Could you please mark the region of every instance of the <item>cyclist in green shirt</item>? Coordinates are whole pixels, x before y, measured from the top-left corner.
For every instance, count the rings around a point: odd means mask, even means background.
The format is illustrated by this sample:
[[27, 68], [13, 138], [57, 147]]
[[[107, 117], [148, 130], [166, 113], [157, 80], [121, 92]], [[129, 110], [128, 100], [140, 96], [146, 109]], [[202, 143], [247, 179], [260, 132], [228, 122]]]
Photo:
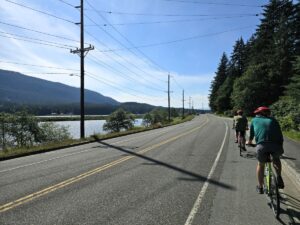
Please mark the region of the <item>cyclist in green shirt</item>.
[[243, 111], [242, 110], [238, 110], [236, 116], [234, 116], [233, 121], [233, 128], [235, 128], [236, 142], [235, 140], [236, 144], [238, 142], [238, 138], [239, 134], [243, 137], [243, 141], [244, 143], [242, 143], [242, 147], [245, 152], [246, 148], [245, 150], [245, 138], [246, 130], [248, 130], [248, 122], [247, 118], [243, 115]]
[[256, 149], [258, 162], [256, 171], [258, 182], [257, 191], [261, 194], [263, 193], [264, 175], [264, 167], [265, 163], [268, 159], [268, 158], [271, 153], [273, 160], [273, 165], [277, 173], [278, 177], [278, 187], [282, 190], [284, 187], [284, 183], [281, 176], [281, 165], [280, 156], [284, 153], [283, 146], [283, 137], [281, 129], [279, 124], [276, 119], [270, 116], [271, 112], [268, 107], [263, 106], [258, 108], [253, 112], [257, 116], [251, 121], [250, 130], [250, 135], [249, 140], [246, 144], [252, 144], [253, 137], [255, 138], [256, 144]]

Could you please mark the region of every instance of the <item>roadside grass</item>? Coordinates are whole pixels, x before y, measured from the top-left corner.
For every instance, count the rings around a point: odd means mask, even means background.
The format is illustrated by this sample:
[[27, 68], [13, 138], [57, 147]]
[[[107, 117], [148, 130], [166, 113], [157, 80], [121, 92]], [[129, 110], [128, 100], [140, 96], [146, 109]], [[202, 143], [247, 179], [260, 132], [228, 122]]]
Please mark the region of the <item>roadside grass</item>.
[[179, 118], [174, 118], [170, 124], [165, 124], [160, 126], [146, 127], [135, 127], [130, 130], [120, 132], [116, 133], [100, 134], [90, 135], [92, 136], [82, 139], [72, 139], [66, 140], [59, 142], [47, 143], [47, 144], [30, 147], [17, 148], [13, 148], [0, 151], [0, 161], [20, 157], [52, 151], [57, 150], [64, 148], [76, 146], [101, 140], [104, 140], [112, 138], [119, 137], [127, 135], [141, 132], [155, 129], [168, 126], [174, 125], [192, 120], [194, 117], [194, 115], [190, 115], [183, 119]]
[[286, 131], [282, 132], [285, 134], [283, 135], [295, 141], [300, 142], [300, 132], [295, 131], [291, 130], [293, 131]]

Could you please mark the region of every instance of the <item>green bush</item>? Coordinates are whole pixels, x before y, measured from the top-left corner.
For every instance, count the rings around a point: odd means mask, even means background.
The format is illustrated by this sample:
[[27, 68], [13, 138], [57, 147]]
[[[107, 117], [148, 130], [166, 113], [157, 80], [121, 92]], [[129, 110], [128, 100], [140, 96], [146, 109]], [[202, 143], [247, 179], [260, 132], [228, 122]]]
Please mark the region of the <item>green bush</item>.
[[278, 119], [281, 126], [281, 129], [284, 131], [288, 131], [295, 128], [295, 125], [291, 116], [290, 115], [283, 117], [279, 117]]
[[287, 131], [289, 130], [293, 130], [300, 131], [300, 104], [296, 102], [297, 101], [293, 99], [288, 97], [284, 97], [272, 105], [271, 108], [272, 114], [278, 119], [283, 130]]
[[103, 129], [107, 131], [116, 132], [120, 132], [122, 128], [123, 129], [128, 130], [132, 128], [133, 128], [135, 119], [134, 120], [134, 116], [131, 113], [127, 112], [121, 108], [112, 113], [106, 121], [107, 122], [103, 125]]
[[71, 139], [71, 135], [69, 131], [67, 126], [62, 126], [55, 124], [52, 122], [45, 122], [40, 124], [40, 129], [39, 138], [40, 142], [45, 143], [57, 141], [61, 141], [69, 139]]
[[0, 144], [3, 149], [18, 147], [18, 148], [25, 147], [29, 147], [43, 143], [53, 141], [59, 141], [67, 139], [70, 139], [70, 134], [66, 127], [61, 127], [52, 123], [43, 123], [39, 124], [38, 120], [35, 116], [30, 114], [25, 111], [21, 111], [13, 114], [0, 113]]

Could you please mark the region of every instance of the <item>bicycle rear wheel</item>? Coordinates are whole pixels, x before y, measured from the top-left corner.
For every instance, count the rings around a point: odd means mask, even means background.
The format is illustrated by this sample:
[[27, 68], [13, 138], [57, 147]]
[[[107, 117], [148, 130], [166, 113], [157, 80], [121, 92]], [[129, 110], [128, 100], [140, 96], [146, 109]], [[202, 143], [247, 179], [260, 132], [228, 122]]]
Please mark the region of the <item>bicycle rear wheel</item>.
[[271, 193], [270, 194], [271, 204], [274, 214], [277, 217], [275, 218], [279, 218], [280, 212], [280, 195], [278, 187], [277, 178], [275, 175], [273, 175], [271, 181], [271, 187], [270, 189]]
[[240, 156], [242, 156], [242, 152], [243, 148], [242, 150], [242, 144], [243, 140], [241, 135], [239, 131], [238, 136], [238, 142], [239, 152]]

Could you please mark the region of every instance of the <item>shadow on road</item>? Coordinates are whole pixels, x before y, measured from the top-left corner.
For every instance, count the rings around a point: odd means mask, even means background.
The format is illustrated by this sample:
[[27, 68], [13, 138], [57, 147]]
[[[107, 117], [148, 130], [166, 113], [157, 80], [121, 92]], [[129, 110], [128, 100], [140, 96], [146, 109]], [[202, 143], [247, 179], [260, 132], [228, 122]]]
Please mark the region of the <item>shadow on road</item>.
[[196, 173], [191, 172], [175, 166], [158, 160], [151, 158], [141, 154], [135, 153], [137, 152], [130, 151], [121, 147], [112, 145], [104, 142], [103, 141], [99, 141], [97, 142], [103, 145], [120, 151], [136, 157], [141, 158], [150, 162], [157, 165], [163, 166], [167, 168], [171, 169], [190, 176], [195, 180], [203, 182], [207, 181], [211, 184], [227, 189], [232, 190], [236, 190], [236, 188], [230, 185], [220, 182], [216, 181], [212, 179], [207, 179], [207, 177], [205, 177]]
[[243, 152], [241, 156], [242, 157], [248, 159], [254, 159], [252, 160], [256, 159], [256, 152], [250, 151], [246, 151], [248, 152]]
[[[282, 220], [283, 219], [278, 218], [278, 221], [283, 225], [300, 225], [299, 220], [300, 222], [300, 200], [288, 194], [284, 193], [285, 194], [281, 194], [281, 199], [280, 201], [281, 207], [280, 217], [285, 214], [286, 215], [287, 215], [290, 221], [287, 223]], [[272, 208], [271, 203], [268, 203], [268, 204], [271, 210]]]
[[285, 156], [287, 155], [282, 155], [281, 158], [282, 159], [297, 160], [296, 158]]

